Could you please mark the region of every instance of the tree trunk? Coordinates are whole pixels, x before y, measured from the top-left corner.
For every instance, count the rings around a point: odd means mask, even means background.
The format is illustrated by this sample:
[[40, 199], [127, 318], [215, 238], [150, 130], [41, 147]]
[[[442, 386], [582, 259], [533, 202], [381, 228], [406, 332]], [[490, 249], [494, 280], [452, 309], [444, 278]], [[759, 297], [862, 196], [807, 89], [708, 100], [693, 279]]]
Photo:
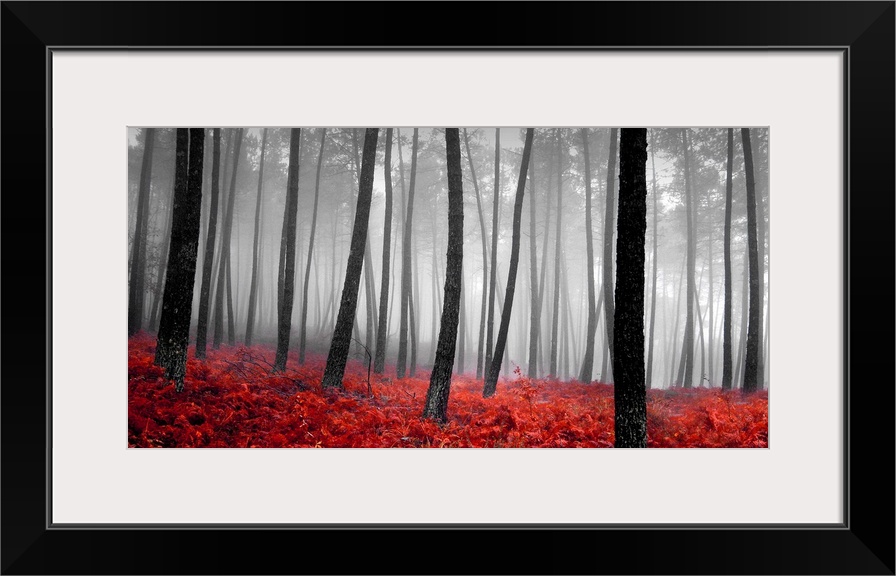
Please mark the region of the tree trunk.
[[[551, 191], [551, 184], [553, 180], [553, 154], [548, 160], [548, 175], [545, 193], [545, 228], [542, 246], [542, 265], [540, 274], [538, 294], [539, 302], [539, 313], [543, 317], [542, 311], [544, 310], [547, 262], [550, 226], [552, 212]], [[538, 361], [541, 373], [545, 373], [544, 357], [544, 349], [543, 336], [547, 331], [540, 325], [539, 330], [538, 354], [539, 356]]]
[[466, 310], [465, 303], [466, 299], [465, 286], [465, 281], [462, 266], [461, 275], [460, 298], [460, 312], [458, 334], [457, 338], [456, 371], [459, 374], [464, 374], [465, 370], [466, 321]]
[[343, 388], [343, 378], [351, 341], [351, 329], [356, 312], [361, 274], [366, 246], [376, 158], [377, 128], [368, 128], [365, 135], [357, 205], [344, 284], [337, 321], [332, 339], [322, 382], [324, 388]]
[[530, 157], [530, 163], [528, 178], [530, 184], [529, 201], [530, 212], [529, 217], [530, 274], [530, 329], [528, 357], [528, 369], [527, 374], [529, 378], [537, 378], [537, 365], [538, 345], [541, 317], [538, 287], [537, 252], [536, 227], [535, 184], [535, 161], [533, 152]]
[[646, 129], [625, 129], [621, 130], [620, 155], [620, 179], [617, 256], [617, 275], [614, 322], [614, 353], [615, 447], [644, 448], [647, 443], [646, 395], [644, 369], [644, 295], [646, 211]]
[[591, 210], [591, 183], [590, 160], [588, 141], [588, 129], [582, 127], [581, 132], [583, 147], [585, 174], [585, 206], [586, 264], [588, 299], [588, 309], [586, 333], [586, 339], [582, 364], [578, 380], [583, 383], [588, 383], [592, 382], [594, 341], [597, 321], [595, 307], [594, 263]]
[[745, 167], [747, 191], [747, 200], [749, 267], [749, 318], [746, 351], [746, 359], [744, 379], [744, 392], [750, 393], [760, 389], [759, 371], [761, 362], [760, 358], [761, 352], [760, 345], [762, 330], [762, 316], [761, 285], [757, 231], [757, 209], [753, 162], [749, 128], [743, 128], [741, 132]]
[[487, 335], [486, 340], [485, 363], [486, 370], [491, 364], [493, 349], [494, 305], [496, 285], [496, 273], [498, 229], [500, 194], [500, 128], [495, 128], [495, 168], [493, 210], [492, 216], [491, 259], [492, 265], [489, 274], [489, 288], [487, 322]]
[[147, 224], [153, 153], [155, 128], [146, 128], [144, 135], [144, 148], [138, 197], [135, 230], [132, 248], [129, 290], [128, 327], [128, 336], [134, 335], [142, 328], [144, 301], [145, 267], [147, 236]]
[[300, 167], [301, 129], [293, 127], [290, 131], [290, 141], [286, 196], [284, 214], [284, 226], [281, 234], [280, 257], [281, 266], [278, 275], [278, 334], [277, 351], [273, 368], [274, 373], [285, 371], [286, 367], [289, 344], [294, 295], [297, 209]]
[[252, 346], [256, 311], [258, 284], [258, 255], [260, 250], [259, 242], [263, 185], [265, 153], [267, 136], [267, 128], [264, 128], [261, 149], [258, 184], [254, 225], [253, 244], [253, 256], [250, 283], [250, 291], [248, 304], [245, 342], [246, 346]]
[[210, 293], [214, 254], [214, 247], [217, 231], [217, 223], [219, 196], [219, 177], [221, 128], [215, 128], [213, 132], [213, 152], [211, 182], [211, 200], [209, 212], [209, 220], [203, 265], [202, 282], [201, 286], [196, 343], [196, 358], [206, 358], [206, 352]]
[[[365, 347], [368, 351], [372, 351], [374, 347], [374, 328], [377, 324], [375, 304], [376, 300], [374, 275], [369, 236], [365, 241], [364, 263], [363, 267], [365, 283], [365, 320], [366, 324], [365, 335]], [[360, 178], [361, 162], [358, 156], [358, 152], [357, 133], [356, 129], [352, 129], [352, 137], [355, 167], [358, 176], [360, 188]]]
[[746, 347], [748, 316], [748, 299], [749, 291], [748, 286], [749, 262], [749, 247], [747, 246], [744, 252], [744, 261], [742, 271], [742, 288], [741, 292], [742, 300], [741, 313], [740, 317], [741, 321], [739, 334], [738, 357], [736, 365], [735, 387], [743, 387], [743, 382], [744, 354]]
[[[396, 365], [396, 375], [399, 379], [405, 377], [408, 347], [408, 315], [410, 314], [411, 330], [414, 330], [413, 306], [411, 302], [412, 277], [411, 262], [411, 247], [413, 216], [413, 206], [415, 186], [418, 142], [418, 129], [415, 129], [413, 135], [411, 169], [405, 221], [403, 225], [402, 252], [402, 276], [400, 305], [399, 346]], [[404, 165], [401, 159], [401, 148], [399, 143], [400, 167]], [[402, 173], [401, 178], [403, 184], [404, 178]]]
[[175, 382], [175, 391], [183, 391], [195, 276], [201, 208], [204, 143], [205, 129], [189, 129], [177, 128], [176, 170], [171, 247], [168, 260], [165, 289], [155, 357], [155, 364], [164, 368], [166, 378]]
[[[240, 128], [231, 133], [231, 142], [230, 146], [234, 151], [231, 162], [233, 169], [229, 179], [227, 205], [224, 215], [224, 222], [216, 290], [213, 341], [213, 348], [218, 349], [221, 344], [223, 337], [224, 303], [225, 290], [230, 291], [228, 287], [230, 242], [232, 233], [233, 217], [235, 198], [235, 184], [238, 165], [239, 154], [244, 129]], [[229, 321], [232, 322], [232, 306], [230, 306]]]
[[563, 160], [562, 155], [560, 129], [556, 128], [555, 132], [558, 156], [557, 165], [557, 204], [554, 273], [554, 287], [552, 312], [551, 345], [549, 359], [549, 374], [557, 378], [558, 339], [560, 291], [560, 259], [562, 247], [562, 164]]
[[379, 308], [376, 348], [374, 367], [374, 373], [381, 374], [384, 370], [387, 340], [388, 302], [389, 286], [392, 210], [391, 153], [392, 143], [392, 128], [387, 128], [386, 135], [384, 168], [385, 194], [384, 238], [383, 240], [382, 273]]
[[477, 351], [477, 359], [476, 378], [478, 379], [482, 377], [484, 355], [485, 353], [485, 331], [488, 296], [488, 291], [486, 285], [486, 280], [489, 276], [488, 257], [488, 243], [487, 234], [476, 173], [474, 164], [470, 150], [468, 135], [466, 129], [464, 129], [464, 140], [475, 193], [481, 234], [483, 269], [483, 286], [481, 304], [480, 324]]
[[[614, 189], [616, 177], [617, 129], [613, 127], [610, 131], [610, 143], [608, 159], [603, 246], [603, 261], [602, 270], [604, 294], [605, 325], [608, 345], [610, 370], [615, 374], [614, 348], [614, 325], [613, 320], [615, 316], [613, 278], [613, 233], [615, 205]], [[605, 381], [610, 382], [609, 374], [604, 373]]]
[[655, 159], [655, 141], [653, 132], [651, 130], [651, 142], [650, 146], [652, 171], [653, 213], [653, 246], [652, 269], [652, 293], [651, 304], [648, 353], [645, 387], [648, 389], [652, 387], [652, 381], [654, 350], [655, 319], [657, 291], [658, 249], [658, 214], [657, 193]]
[[685, 197], [687, 224], [687, 246], [686, 309], [685, 328], [682, 361], [684, 367], [683, 374], [683, 386], [690, 389], [693, 384], [694, 327], [693, 308], [696, 296], [695, 289], [696, 264], [695, 213], [689, 163], [689, 141], [687, 129], [682, 129], [682, 138], [684, 153], [685, 175]]
[[530, 160], [534, 129], [527, 129], [514, 208], [511, 253], [506, 289], [500, 325], [494, 354], [485, 381], [483, 397], [487, 398], [494, 396], [506, 345], [515, 289], [515, 285], [519, 260], [521, 223], [526, 177]]
[[724, 240], [724, 291], [723, 350], [723, 369], [722, 386], [723, 390], [730, 390], [732, 386], [732, 350], [731, 341], [732, 323], [731, 319], [732, 305], [731, 251], [732, 187], [733, 152], [733, 128], [728, 128], [728, 141], [725, 207]]
[[463, 242], [463, 195], [459, 130], [455, 128], [446, 128], [445, 134], [447, 159], [449, 212], [448, 217], [448, 241], [444, 304], [441, 316], [441, 323], [435, 359], [424, 407], [423, 417], [443, 422], [447, 421], [447, 410], [456, 345], [462, 284]]
[[300, 332], [299, 361], [303, 366], [305, 362], [307, 322], [308, 294], [309, 282], [314, 244], [315, 240], [319, 194], [320, 178], [324, 148], [326, 140], [326, 127], [321, 130], [321, 141], [316, 173], [314, 198], [310, 233], [305, 275], [303, 287], [302, 306], [302, 318]]
[[173, 215], [173, 203], [174, 187], [172, 182], [171, 188], [172, 208], [168, 211], [166, 228], [163, 236], [164, 240], [164, 247], [160, 255], [159, 263], [154, 291], [154, 298], [150, 320], [150, 329], [155, 330], [159, 324], [157, 324], [161, 307], [162, 294], [164, 286], [165, 276], [165, 272], [170, 245], [170, 241]]

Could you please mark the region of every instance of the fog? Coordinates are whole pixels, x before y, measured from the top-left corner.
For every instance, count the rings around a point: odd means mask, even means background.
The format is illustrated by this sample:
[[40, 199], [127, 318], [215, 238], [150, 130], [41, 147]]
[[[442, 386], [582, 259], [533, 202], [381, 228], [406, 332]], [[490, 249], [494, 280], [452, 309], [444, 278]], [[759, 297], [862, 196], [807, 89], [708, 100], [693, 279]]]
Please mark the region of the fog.
[[[566, 380], [578, 379], [586, 345], [589, 308], [585, 210], [586, 194], [583, 131], [576, 127], [538, 127], [535, 134], [522, 211], [519, 265], [502, 375], [511, 378], [516, 367], [528, 371], [533, 297], [541, 303], [535, 375]], [[297, 350], [307, 269], [307, 354], [326, 357], [341, 298], [356, 207], [364, 129], [327, 128], [321, 150], [322, 127], [301, 128], [296, 239], [295, 291], [289, 352]], [[420, 127], [412, 227], [406, 231], [404, 214], [409, 192], [413, 127], [395, 129], [391, 154], [392, 206], [385, 377], [394, 377], [398, 342], [403, 234], [411, 233], [416, 371], [427, 372], [433, 365], [444, 296], [448, 226], [448, 188], [444, 129]], [[496, 265], [494, 334], [502, 315], [511, 249], [513, 211], [526, 128], [501, 128], [497, 194], [497, 259], [490, 260], [495, 200], [495, 127], [468, 127], [469, 158], [461, 129], [464, 210], [463, 287], [455, 372], [475, 375], [484, 362], [483, 294], [489, 292], [485, 266]], [[648, 128], [645, 294], [645, 356], [653, 327], [650, 385], [658, 389], [680, 384], [679, 368], [686, 320], [687, 217], [685, 193], [685, 151], [680, 128]], [[727, 128], [690, 128], [688, 157], [695, 216], [694, 386], [721, 386], [722, 372]], [[226, 287], [217, 285], [228, 196], [234, 190], [230, 267], [230, 298], [224, 298], [223, 344], [241, 345], [246, 335], [252, 274], [263, 128], [244, 129], [234, 184], [228, 142], [237, 130], [221, 130], [220, 186], [210, 302]], [[290, 128], [268, 127], [258, 223], [257, 300], [253, 344], [277, 346], [278, 273], [285, 215]], [[172, 211], [175, 170], [175, 129], [159, 127], [156, 131], [147, 210], [145, 279], [141, 329], [154, 334], [158, 327]], [[349, 362], [367, 362], [366, 348], [373, 356], [380, 299], [386, 211], [385, 130], [380, 130], [368, 233], [369, 260], [365, 259]], [[734, 130], [731, 223], [731, 320], [734, 387], [742, 382], [746, 331], [747, 213], [745, 169], [740, 129]], [[588, 128], [595, 301], [604, 293], [604, 249], [610, 128]], [[750, 129], [756, 185], [762, 301], [762, 366], [768, 388], [769, 132], [765, 127]], [[194, 343], [209, 222], [213, 147], [211, 127], [205, 137], [200, 224], [190, 338]], [[146, 129], [130, 128], [128, 142], [128, 255], [134, 242]], [[598, 322], [595, 334], [593, 380], [612, 382], [604, 308], [597, 304]], [[308, 263], [319, 156], [321, 158], [314, 246]], [[560, 258], [556, 258], [558, 210], [560, 218]], [[619, 194], [617, 158], [614, 193]], [[216, 313], [212, 304], [209, 341]], [[550, 371], [551, 356], [556, 355], [556, 370]], [[537, 285], [533, 287], [532, 249]], [[475, 168], [478, 199], [471, 169]], [[559, 291], [557, 312], [552, 304]]]

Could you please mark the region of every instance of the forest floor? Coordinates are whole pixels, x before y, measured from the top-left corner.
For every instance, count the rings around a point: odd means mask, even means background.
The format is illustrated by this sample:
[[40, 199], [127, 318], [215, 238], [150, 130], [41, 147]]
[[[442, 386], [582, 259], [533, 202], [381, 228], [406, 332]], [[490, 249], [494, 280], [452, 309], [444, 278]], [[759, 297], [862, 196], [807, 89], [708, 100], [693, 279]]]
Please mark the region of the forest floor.
[[[267, 346], [229, 347], [209, 351], [207, 360], [197, 360], [190, 346], [184, 392], [176, 393], [159, 367], [153, 365], [156, 338], [143, 334], [129, 338], [128, 385], [128, 447], [612, 447], [614, 442], [614, 402], [612, 385], [528, 379], [517, 371], [512, 379], [499, 381], [496, 397], [482, 399], [482, 383], [471, 376], [453, 377], [446, 425], [421, 419], [430, 374], [418, 371], [415, 378], [396, 379], [371, 373], [368, 386], [366, 362], [349, 361], [344, 380], [345, 391], [323, 391], [320, 385], [326, 358], [319, 355], [306, 357], [306, 365], [299, 366], [296, 352], [291, 352], [285, 374], [270, 374], [275, 351]], [[768, 392], [746, 396], [738, 391], [674, 388], [648, 391], [648, 447], [768, 447]], [[386, 374], [395, 374], [394, 366], [387, 366]]]

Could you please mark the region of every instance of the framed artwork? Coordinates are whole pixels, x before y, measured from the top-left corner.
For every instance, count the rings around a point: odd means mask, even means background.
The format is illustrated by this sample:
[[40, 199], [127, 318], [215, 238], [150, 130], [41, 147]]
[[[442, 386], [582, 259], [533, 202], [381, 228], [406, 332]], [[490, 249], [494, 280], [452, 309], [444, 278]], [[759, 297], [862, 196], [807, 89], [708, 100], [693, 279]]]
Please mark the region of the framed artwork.
[[[3, 573], [281, 573], [283, 562], [297, 572], [467, 572], [478, 537], [509, 546], [473, 572], [582, 573], [894, 573], [892, 330], [877, 327], [893, 317], [894, 3], [3, 3], [5, 286]], [[275, 284], [251, 282], [256, 266], [275, 270], [294, 155], [305, 169], [293, 172], [309, 210], [315, 166], [324, 166], [319, 256], [295, 256], [294, 267], [320, 262], [319, 286], [305, 289], [321, 309], [312, 313], [311, 326], [336, 320], [340, 279], [352, 240], [335, 215], [362, 206], [338, 191], [372, 187], [376, 214], [380, 214], [389, 164], [397, 198], [421, 138], [418, 257], [433, 259], [418, 298], [421, 355], [436, 366], [440, 292], [449, 271], [452, 150], [466, 163], [481, 160], [480, 178], [506, 181], [499, 277], [508, 273], [514, 190], [545, 187], [544, 206], [532, 205], [522, 228], [550, 221], [555, 230], [580, 230], [585, 216], [567, 207], [562, 225], [546, 213], [556, 190], [584, 188], [586, 169], [598, 203], [615, 180], [607, 177], [621, 128], [620, 148], [642, 126], [656, 154], [660, 214], [682, 213], [688, 187], [676, 159], [700, 157], [716, 180], [699, 209], [724, 211], [725, 142], [729, 126], [739, 143], [734, 188], [750, 186], [744, 167], [751, 140], [758, 174], [755, 185], [768, 216], [767, 361], [759, 406], [726, 404], [728, 421], [760, 419], [748, 439], [712, 419], [720, 391], [682, 391], [674, 386], [648, 397], [648, 447], [714, 447], [712, 450], [559, 450], [613, 445], [612, 423], [600, 428], [600, 402], [610, 403], [615, 388], [605, 383], [582, 421], [548, 427], [540, 403], [559, 413], [556, 382], [542, 377], [564, 371], [570, 381], [582, 370], [574, 345], [561, 345], [559, 366], [525, 377], [526, 341], [511, 337], [501, 382], [516, 436], [496, 424], [464, 438], [464, 426], [406, 424], [420, 415], [380, 411], [373, 432], [357, 434], [311, 422], [307, 440], [253, 423], [262, 414], [211, 413], [200, 400], [191, 375], [152, 366], [156, 339], [139, 334], [128, 341], [128, 392], [124, 390], [125, 275], [140, 221], [162, 231], [175, 201], [140, 220], [140, 159], [150, 142], [177, 167], [157, 189], [187, 192], [189, 167], [220, 162], [222, 200], [227, 198], [228, 158], [247, 164], [244, 177], [257, 187], [262, 250], [252, 245], [252, 216], [237, 220], [236, 292], [257, 289], [259, 319], [247, 323], [271, 359], [242, 346], [212, 354], [219, 377], [276, 360]], [[412, 410], [423, 409], [429, 378], [400, 385], [376, 378], [364, 381], [375, 310], [360, 303], [350, 395], [341, 403], [403, 394]], [[304, 387], [323, 386], [324, 377], [301, 373], [297, 357], [276, 383], [265, 375], [257, 390], [269, 419], [297, 413], [311, 421]], [[541, 265], [566, 259], [567, 329], [581, 339], [589, 322], [584, 247], [569, 239], [557, 256], [535, 255]], [[657, 238], [661, 290], [673, 303], [685, 229], [646, 227], [647, 241]], [[650, 425], [649, 415], [671, 419], [699, 412], [714, 431], [712, 439], [676, 440], [675, 430]], [[467, 174], [465, 264], [487, 260]], [[294, 543], [322, 538], [351, 542], [353, 554], [294, 558]], [[478, 377], [458, 383], [447, 409], [479, 411]], [[444, 547], [427, 570], [383, 558], [404, 549]], [[676, 384], [672, 359], [678, 342], [658, 340], [661, 385]], [[165, 315], [167, 295], [147, 288], [141, 321]], [[526, 309], [529, 246], [524, 237], [516, 306]], [[720, 386], [711, 343], [707, 367], [697, 370], [696, 388]], [[161, 287], [164, 237], [144, 233]], [[385, 219], [371, 218], [374, 270], [379, 269]], [[485, 286], [462, 288], [476, 321]], [[744, 279], [747, 234], [738, 237], [736, 280]], [[186, 397], [195, 410], [155, 412], [163, 403]], [[309, 356], [330, 370], [327, 350], [309, 345]], [[484, 174], [493, 166], [490, 154], [504, 155], [505, 175]], [[390, 447], [462, 446], [475, 450], [386, 450]], [[201, 219], [198, 253], [209, 237], [208, 215]], [[565, 173], [555, 186], [550, 150]], [[707, 339], [720, 330], [720, 319], [706, 319]], [[44, 311], [13, 321], [12, 309]], [[704, 231], [703, 248], [723, 245]], [[437, 19], [419, 25], [420, 7]]]

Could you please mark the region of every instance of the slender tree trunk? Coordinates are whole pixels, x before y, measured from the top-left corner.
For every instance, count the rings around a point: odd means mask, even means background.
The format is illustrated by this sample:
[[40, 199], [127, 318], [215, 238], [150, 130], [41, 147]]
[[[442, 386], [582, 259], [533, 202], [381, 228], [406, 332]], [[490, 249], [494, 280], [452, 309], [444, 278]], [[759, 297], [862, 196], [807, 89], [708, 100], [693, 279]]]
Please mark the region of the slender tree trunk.
[[538, 287], [537, 252], [536, 225], [535, 189], [535, 161], [533, 152], [530, 157], [530, 164], [528, 178], [530, 184], [529, 203], [530, 210], [529, 217], [530, 274], [530, 328], [528, 358], [528, 369], [527, 374], [529, 378], [537, 378], [537, 365], [538, 345], [541, 317]]
[[356, 312], [361, 273], [367, 241], [369, 218], [376, 157], [376, 148], [378, 128], [368, 128], [365, 135], [357, 206], [345, 279], [337, 321], [322, 382], [324, 388], [343, 388], [343, 378], [351, 341], [351, 329]]
[[746, 348], [748, 317], [748, 303], [749, 287], [748, 283], [749, 265], [749, 247], [747, 246], [744, 253], [744, 260], [742, 274], [742, 291], [741, 289], [742, 300], [741, 313], [740, 317], [741, 321], [739, 337], [738, 356], [736, 367], [737, 372], [735, 377], [736, 387], [743, 388], [744, 364], [744, 355]]
[[206, 358], [206, 352], [210, 294], [215, 242], [217, 230], [217, 223], [219, 196], [219, 176], [220, 154], [221, 132], [220, 128], [215, 128], [213, 132], [213, 153], [211, 183], [211, 202], [209, 210], [209, 220], [203, 265], [202, 282], [201, 286], [196, 343], [196, 358]]
[[653, 131], [651, 131], [651, 141], [650, 146], [652, 170], [653, 214], [653, 246], [652, 269], [652, 290], [650, 320], [648, 354], [646, 374], [646, 382], [645, 387], [648, 389], [652, 387], [652, 381], [654, 350], [654, 338], [656, 310], [657, 286], [658, 252], [658, 212], [656, 174], [655, 161], [655, 141]]
[[595, 306], [594, 261], [591, 210], [591, 185], [590, 156], [588, 142], [588, 128], [581, 128], [581, 135], [583, 146], [585, 173], [585, 209], [586, 261], [588, 300], [588, 308], [586, 338], [583, 360], [579, 376], [579, 381], [585, 383], [592, 382], [594, 342], [597, 321]]
[[254, 225], [253, 246], [253, 256], [250, 283], [250, 290], [247, 314], [247, 318], [245, 342], [246, 346], [252, 346], [254, 329], [258, 287], [258, 257], [260, 249], [259, 243], [263, 186], [265, 153], [267, 136], [267, 128], [263, 128], [262, 143], [260, 157], [259, 174]]
[[162, 294], [166, 275], [165, 273], [169, 251], [173, 217], [173, 199], [174, 185], [171, 186], [172, 207], [167, 216], [167, 222], [164, 237], [164, 246], [160, 254], [160, 258], [154, 291], [154, 297], [151, 316], [150, 317], [150, 329], [153, 330], [157, 328], [158, 324], [159, 314], [161, 310]]
[[464, 127], [464, 140], [471, 173], [471, 177], [475, 193], [481, 234], [483, 269], [483, 286], [481, 304], [480, 324], [477, 351], [477, 360], [476, 379], [482, 378], [485, 349], [485, 332], [488, 296], [488, 290], [486, 283], [489, 276], [488, 253], [488, 243], [487, 234], [476, 173], [474, 164], [470, 150], [468, 135]]
[[762, 317], [761, 284], [757, 230], [757, 209], [752, 151], [749, 128], [743, 128], [741, 132], [745, 167], [747, 191], [747, 199], [749, 271], [749, 318], [746, 351], [746, 357], [744, 381], [744, 392], [750, 393], [760, 389], [760, 358], [761, 352], [760, 345], [762, 330]]
[[[229, 179], [229, 185], [227, 205], [224, 215], [224, 222], [216, 292], [213, 344], [213, 348], [218, 349], [223, 339], [224, 300], [225, 292], [230, 293], [229, 283], [230, 273], [229, 267], [234, 206], [235, 202], [235, 185], [243, 133], [243, 129], [239, 128], [232, 134], [231, 143], [233, 150], [233, 156], [231, 162], [233, 169]], [[232, 324], [232, 300], [228, 299], [228, 322]]]
[[287, 187], [284, 214], [284, 226], [281, 234], [280, 259], [282, 263], [278, 277], [278, 334], [277, 349], [273, 372], [283, 372], [286, 368], [290, 336], [292, 312], [294, 303], [294, 292], [296, 244], [296, 228], [298, 205], [298, 195], [300, 168], [301, 129], [292, 127], [290, 135], [289, 162], [287, 176]]
[[558, 127], [555, 131], [558, 155], [557, 170], [557, 204], [554, 273], [554, 287], [552, 313], [551, 342], [549, 361], [550, 365], [549, 372], [551, 376], [557, 377], [558, 338], [560, 291], [560, 259], [562, 247], [562, 165], [563, 159], [562, 154], [560, 130]]
[[[539, 311], [542, 321], [544, 314], [541, 314], [544, 310], [547, 262], [550, 226], [552, 211], [551, 184], [553, 181], [553, 159], [552, 155], [548, 159], [548, 175], [545, 193], [545, 228], [542, 246], [542, 265], [540, 274], [538, 294], [539, 301], [538, 302]], [[538, 361], [540, 368], [540, 373], [545, 373], [544, 354], [544, 347], [543, 336], [547, 331], [540, 325], [539, 330], [538, 354], [539, 356]]]
[[306, 340], [307, 324], [308, 290], [314, 244], [315, 241], [319, 194], [320, 179], [324, 149], [326, 140], [326, 127], [321, 132], [321, 140], [317, 166], [316, 171], [315, 188], [309, 242], [305, 276], [304, 280], [302, 302], [302, 317], [300, 331], [300, 336], [299, 359], [300, 365], [305, 363]]
[[143, 320], [146, 248], [147, 240], [147, 223], [155, 133], [155, 128], [146, 128], [144, 136], [144, 149], [137, 205], [137, 212], [134, 237], [131, 258], [131, 270], [129, 286], [128, 336], [136, 334], [142, 327]]
[[[608, 160], [603, 245], [603, 259], [602, 272], [604, 288], [604, 300], [605, 322], [609, 355], [609, 362], [615, 375], [614, 348], [614, 329], [613, 320], [615, 316], [613, 278], [613, 233], [615, 206], [615, 198], [614, 189], [616, 177], [617, 130], [613, 127], [610, 131], [610, 143]], [[604, 372], [604, 379], [609, 382], [608, 373]]]
[[494, 395], [506, 346], [514, 295], [519, 259], [521, 221], [527, 170], [529, 166], [534, 129], [527, 129], [514, 208], [511, 253], [506, 291], [500, 325], [494, 354], [485, 381], [483, 396], [487, 398]]
[[[462, 268], [461, 275], [460, 300], [460, 313], [458, 333], [456, 371], [460, 374], [464, 374], [465, 370], [466, 321], [466, 310], [465, 303], [466, 299], [465, 286], [465, 280]], [[443, 312], [444, 315], [444, 307]]]
[[500, 128], [495, 129], [495, 167], [494, 188], [493, 209], [492, 216], [491, 259], [492, 265], [490, 270], [487, 321], [487, 330], [485, 360], [485, 367], [491, 366], [493, 348], [494, 305], [496, 285], [496, 273], [498, 229], [500, 194]]
[[646, 208], [646, 129], [622, 129], [620, 147], [620, 183], [618, 220], [617, 273], [614, 324], [614, 353], [615, 447], [644, 448], [647, 444], [647, 424], [644, 364], [644, 299]]
[[191, 317], [199, 234], [199, 224], [201, 209], [203, 163], [205, 129], [190, 129], [178, 128], [177, 132], [176, 171], [171, 248], [168, 260], [166, 283], [156, 350], [155, 364], [164, 368], [166, 378], [175, 382], [175, 391], [183, 391], [186, 368], [188, 339]]
[[383, 261], [381, 284], [374, 372], [380, 375], [384, 370], [387, 340], [388, 305], [389, 285], [390, 259], [392, 213], [391, 151], [392, 145], [392, 128], [387, 128], [386, 133], [384, 171], [386, 203], [384, 220]]
[[731, 316], [732, 310], [731, 231], [733, 148], [733, 127], [727, 130], [728, 144], [725, 207], [724, 242], [724, 291], [723, 350], [723, 366], [722, 389], [727, 390], [732, 389], [732, 344], [731, 340], [732, 322]]
[[695, 213], [692, 185], [689, 164], [689, 147], [688, 129], [682, 129], [682, 140], [684, 152], [685, 176], [685, 198], [687, 222], [687, 277], [686, 300], [686, 317], [682, 361], [684, 366], [683, 379], [683, 386], [690, 389], [693, 384], [694, 327], [693, 308], [696, 296], [695, 289], [696, 244]]
[[448, 226], [449, 224], [445, 290], [445, 304], [442, 309], [440, 329], [435, 360], [422, 416], [442, 422], [447, 421], [447, 410], [456, 345], [462, 285], [463, 237], [463, 194], [459, 132], [457, 128], [446, 128], [446, 141], [449, 200]]
[[710, 225], [709, 232], [709, 255], [708, 262], [709, 286], [707, 312], [709, 328], [707, 338], [708, 373], [707, 377], [710, 387], [715, 380], [713, 356], [714, 312], [713, 305], [714, 307], [713, 293], [714, 289], [713, 264], [713, 253], [712, 249], [713, 243], [712, 227]]
[[[369, 236], [365, 241], [364, 263], [363, 267], [365, 284], [365, 319], [366, 323], [365, 336], [365, 348], [369, 351], [373, 351], [374, 347], [374, 328], [377, 324], [375, 304], [376, 300], [374, 275]], [[361, 162], [358, 156], [358, 152], [357, 133], [356, 129], [352, 129], [352, 139], [356, 172], [358, 175], [360, 187], [360, 178]]]
[[[415, 186], [418, 142], [418, 129], [415, 129], [413, 136], [411, 170], [405, 221], [403, 225], [402, 252], [402, 272], [399, 338], [399, 346], [396, 367], [396, 374], [399, 379], [405, 377], [408, 347], [408, 315], [410, 315], [410, 329], [415, 331], [415, 324], [413, 316], [413, 305], [411, 301], [412, 278], [411, 261], [411, 248], [413, 217], [413, 206]], [[404, 179], [401, 156], [401, 147], [399, 143], [400, 164], [402, 187]]]

